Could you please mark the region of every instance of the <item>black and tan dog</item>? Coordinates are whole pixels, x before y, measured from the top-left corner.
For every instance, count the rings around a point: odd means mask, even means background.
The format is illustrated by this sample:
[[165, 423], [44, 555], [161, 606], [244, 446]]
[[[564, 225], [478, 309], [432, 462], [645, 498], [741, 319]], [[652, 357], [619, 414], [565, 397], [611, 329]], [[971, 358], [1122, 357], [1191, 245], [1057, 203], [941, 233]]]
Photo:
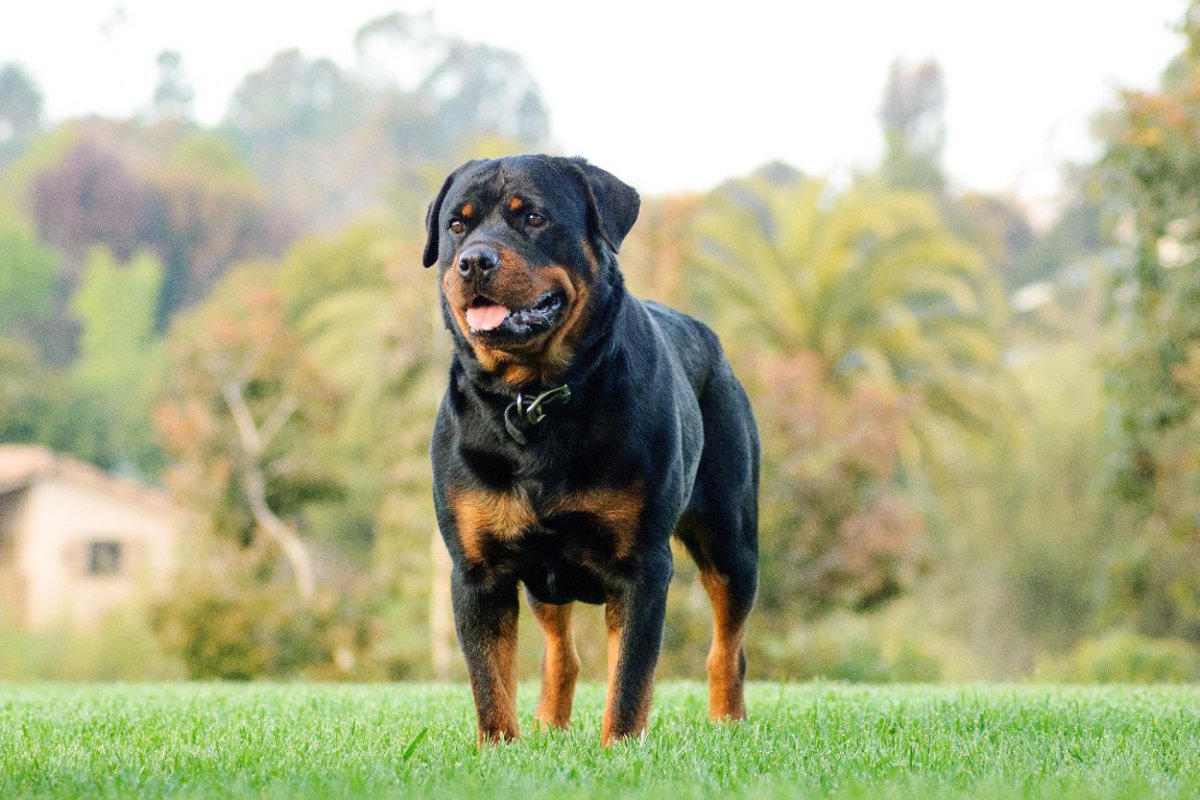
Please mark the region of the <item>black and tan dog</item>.
[[608, 692], [601, 733], [605, 743], [645, 731], [663, 630], [666, 595], [673, 569], [669, 538], [674, 532], [694, 557], [713, 606], [714, 632], [707, 663], [712, 718], [744, 718], [744, 630], [757, 588], [757, 498], [759, 443], [749, 403], [710, 329], [673, 309], [634, 298], [625, 288], [614, 254], [638, 217], [638, 193], [607, 172], [578, 159], [524, 156], [466, 163], [449, 176], [428, 211], [424, 266], [440, 265], [442, 311], [456, 346], [431, 445], [437, 521], [453, 561], [452, 590], [456, 625], [474, 693], [481, 742], [517, 738], [515, 651], [520, 582], [546, 639], [538, 720], [553, 727], [568, 725], [579, 661], [571, 631], [572, 602], [603, 603], [608, 631]]

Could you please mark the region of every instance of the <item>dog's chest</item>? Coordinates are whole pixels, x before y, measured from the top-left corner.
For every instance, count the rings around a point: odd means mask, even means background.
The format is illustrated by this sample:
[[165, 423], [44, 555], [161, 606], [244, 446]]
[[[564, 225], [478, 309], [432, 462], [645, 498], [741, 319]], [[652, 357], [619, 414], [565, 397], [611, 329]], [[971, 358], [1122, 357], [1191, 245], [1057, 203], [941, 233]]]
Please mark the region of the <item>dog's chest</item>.
[[641, 482], [621, 487], [595, 487], [551, 493], [538, 498], [519, 484], [506, 491], [476, 488], [449, 490], [448, 499], [464, 554], [470, 560], [481, 566], [514, 566], [548, 559], [569, 564], [603, 568], [626, 559], [633, 551], [644, 504], [644, 492]]

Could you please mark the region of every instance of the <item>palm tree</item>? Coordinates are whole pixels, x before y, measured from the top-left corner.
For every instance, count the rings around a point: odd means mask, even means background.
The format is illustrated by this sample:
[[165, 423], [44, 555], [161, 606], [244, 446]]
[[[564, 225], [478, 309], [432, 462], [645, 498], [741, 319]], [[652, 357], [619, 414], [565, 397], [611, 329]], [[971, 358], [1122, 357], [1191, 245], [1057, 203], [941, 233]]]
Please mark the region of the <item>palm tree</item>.
[[999, 376], [1001, 346], [997, 331], [1003, 308], [1002, 294], [977, 253], [950, 233], [927, 195], [888, 189], [861, 180], [839, 194], [824, 180], [807, 179], [790, 170], [773, 168], [718, 188], [707, 197], [698, 214], [690, 262], [697, 271], [697, 302], [731, 343], [785, 355], [805, 351], [820, 355], [834, 381], [847, 390], [866, 379], [918, 398], [920, 411], [912, 416], [908, 458], [941, 461], [957, 432], [989, 433], [1005, 415]]

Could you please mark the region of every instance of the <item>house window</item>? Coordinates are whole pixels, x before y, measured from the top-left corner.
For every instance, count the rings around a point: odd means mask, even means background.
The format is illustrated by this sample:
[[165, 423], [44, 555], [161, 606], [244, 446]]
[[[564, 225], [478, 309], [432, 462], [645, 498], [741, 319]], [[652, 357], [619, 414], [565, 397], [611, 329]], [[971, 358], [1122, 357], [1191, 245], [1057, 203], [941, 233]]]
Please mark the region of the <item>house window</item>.
[[88, 574], [94, 576], [107, 576], [116, 575], [121, 572], [122, 552], [121, 543], [112, 541], [94, 541], [89, 544], [87, 566]]

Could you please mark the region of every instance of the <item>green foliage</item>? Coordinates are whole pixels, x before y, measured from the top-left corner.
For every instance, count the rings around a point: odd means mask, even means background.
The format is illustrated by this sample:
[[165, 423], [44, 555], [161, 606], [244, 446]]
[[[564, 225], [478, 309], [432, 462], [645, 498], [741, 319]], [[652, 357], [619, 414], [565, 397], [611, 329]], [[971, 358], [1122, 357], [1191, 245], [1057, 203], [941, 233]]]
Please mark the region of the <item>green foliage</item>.
[[[976, 662], [965, 666], [965, 673], [1008, 680], [1029, 674], [1037, 652], [1062, 651], [1097, 627], [1105, 604], [1104, 573], [1107, 560], [1113, 558], [1130, 521], [1116, 505], [1102, 475], [1107, 452], [1101, 370], [1096, 353], [1103, 343], [1094, 317], [1058, 343], [1040, 337], [1010, 350], [1019, 423], [1011, 438], [982, 453], [962, 457], [953, 461], [954, 484], [935, 487], [930, 504], [930, 559], [934, 566], [913, 600], [944, 634], [962, 643]], [[1088, 316], [1086, 311], [1061, 311], [1065, 317]]]
[[0, 374], [4, 374], [4, 380], [0, 382], [0, 441], [27, 443], [37, 441], [44, 432], [41, 426], [45, 407], [51, 402], [46, 393], [52, 376], [38, 362], [32, 348], [15, 339], [0, 338]]
[[188, 678], [206, 680], [249, 680], [262, 677], [357, 680], [382, 679], [392, 677], [374, 651], [379, 632], [378, 614], [361, 588], [353, 594], [323, 590], [311, 604], [296, 595], [291, 581], [276, 574], [274, 559], [257, 559], [229, 553], [209, 568], [189, 571], [170, 598], [157, 607], [152, 616], [153, 627], [165, 650], [183, 661]]
[[[304, 358], [295, 332], [284, 321], [284, 300], [262, 265], [245, 264], [228, 273], [207, 303], [180, 317], [167, 341], [169, 371], [154, 416], [155, 426], [174, 462], [166, 477], [182, 503], [204, 514], [220, 537], [249, 546], [256, 539], [257, 524], [244, 491], [248, 468], [258, 466], [268, 474], [267, 501], [274, 512], [285, 518], [300, 512], [307, 504], [339, 496], [341, 488], [325, 463], [299, 456], [320, 432], [329, 430], [336, 415], [336, 397], [320, 379], [310, 361]], [[256, 425], [272, 430], [260, 453], [253, 455], [230, 406], [232, 395], [242, 396]]]
[[32, 231], [8, 216], [0, 208], [0, 336], [16, 336], [32, 343], [45, 325], [51, 312], [55, 275], [58, 263], [55, 253], [49, 248], [38, 242]]
[[603, 686], [581, 686], [572, 730], [564, 733], [532, 729], [535, 686], [521, 685], [517, 702], [525, 734], [517, 743], [477, 751], [469, 688], [465, 684], [334, 686], [281, 685], [7, 686], [0, 707], [0, 793], [7, 797], [419, 797], [494, 798], [500, 796], [583, 798], [934, 798], [1190, 798], [1200, 793], [1200, 692], [1182, 687], [849, 687], [833, 685], [751, 684], [746, 695], [751, 721], [740, 725], [713, 725], [706, 720], [706, 688], [694, 683], [658, 684], [647, 738], [606, 749], [598, 744]]
[[868, 608], [912, 587], [924, 567], [924, 511], [911, 490], [927, 468], [943, 476], [952, 458], [987, 435], [1007, 434], [1007, 391], [1001, 369], [998, 324], [1002, 316], [998, 289], [976, 252], [949, 233], [929, 198], [915, 193], [891, 191], [863, 182], [840, 194], [783, 168], [775, 167], [718, 189], [699, 203], [686, 260], [696, 278], [690, 288], [703, 315], [712, 319], [750, 388], [764, 441], [761, 528], [763, 576], [761, 607], [786, 629], [797, 607], [808, 613], [837, 606]]
[[0, 338], [0, 438], [0, 442], [40, 444], [107, 468], [122, 466], [114, 462], [114, 451], [102, 408], [98, 408], [94, 397], [81, 392], [71, 376], [41, 364], [33, 349], [14, 339]]
[[714, 191], [699, 215], [691, 261], [698, 270], [698, 302], [734, 346], [763, 347], [780, 354], [807, 351], [818, 354], [839, 384], [846, 386], [867, 381], [919, 398], [921, 412], [912, 416], [910, 452], [917, 446], [935, 461], [949, 443], [949, 430], [993, 432], [1005, 417], [999, 368], [1000, 346], [997, 327], [1003, 313], [1002, 298], [976, 252], [949, 233], [929, 199], [916, 193], [889, 191], [862, 182], [843, 194], [832, 194], [823, 182], [814, 180], [775, 180], [760, 174]]
[[83, 631], [61, 630], [33, 632], [0, 623], [0, 681], [136, 681], [171, 680], [185, 677], [181, 663], [164, 652], [146, 621], [122, 614], [110, 616], [94, 629]]
[[[388, 269], [400, 258], [400, 244], [393, 234], [381, 225], [364, 221], [347, 228], [336, 236], [310, 236], [296, 243], [287, 253], [279, 270], [278, 283], [287, 300], [287, 319], [296, 324], [320, 301], [341, 291], [374, 292], [382, 296], [389, 287]], [[406, 266], [417, 267], [418, 262]]]
[[762, 361], [751, 385], [755, 388], [763, 451], [763, 476], [760, 500], [760, 557], [762, 581], [759, 607], [789, 628], [796, 610], [809, 615], [834, 607], [870, 608], [911, 587], [923, 566], [924, 520], [895, 484], [905, 426], [913, 404], [877, 385], [861, 384], [844, 395], [830, 389], [833, 382], [819, 358], [809, 353]]
[[1191, 643], [1180, 639], [1154, 639], [1129, 631], [1113, 631], [1102, 636], [1083, 640], [1066, 656], [1042, 664], [1038, 674], [1042, 679], [1078, 683], [1194, 683], [1200, 680], [1200, 649]]
[[1121, 595], [1141, 631], [1200, 640], [1200, 511], [1194, 499], [1200, 495], [1200, 384], [1194, 377], [1200, 331], [1200, 12], [1200, 3], [1191, 3], [1183, 27], [1188, 47], [1165, 72], [1158, 92], [1124, 92], [1120, 108], [1107, 120], [1108, 149], [1100, 165], [1115, 211], [1126, 219], [1131, 230], [1132, 270], [1120, 277], [1114, 292], [1114, 308], [1122, 335], [1110, 358], [1109, 388], [1112, 399], [1116, 450], [1113, 467], [1113, 486], [1141, 513], [1142, 537], [1114, 573], [1114, 594]]
[[750, 642], [748, 656], [752, 663], [761, 664], [758, 673], [788, 680], [829, 680], [864, 683], [923, 682], [939, 680], [942, 670], [939, 658], [926, 650], [920, 638], [910, 634], [899, 637], [886, 635], [870, 616], [842, 611], [829, 615], [809, 625], [792, 627], [784, 632], [767, 631]]
[[155, 306], [162, 278], [162, 266], [151, 253], [141, 253], [126, 264], [119, 264], [105, 248], [95, 248], [89, 256], [79, 290], [73, 300], [73, 309], [81, 325], [79, 357], [69, 370], [71, 379], [93, 414], [91, 422], [106, 433], [108, 451], [100, 461], [138, 469], [145, 474], [155, 474], [162, 466], [162, 455], [147, 424], [163, 366], [163, 347], [154, 332]]
[[222, 179], [252, 187], [256, 186], [256, 180], [233, 142], [218, 134], [206, 131], [190, 132], [181, 138], [172, 146], [167, 162], [169, 168], [190, 171], [201, 171]]
[[96, 247], [88, 257], [82, 283], [73, 301], [73, 310], [82, 322], [80, 356], [74, 370], [85, 386], [103, 393], [126, 392], [145, 375], [147, 362], [152, 361], [157, 342], [154, 332], [154, 305], [162, 279], [162, 266], [151, 253], [141, 253], [126, 264], [119, 264], [107, 249]]

